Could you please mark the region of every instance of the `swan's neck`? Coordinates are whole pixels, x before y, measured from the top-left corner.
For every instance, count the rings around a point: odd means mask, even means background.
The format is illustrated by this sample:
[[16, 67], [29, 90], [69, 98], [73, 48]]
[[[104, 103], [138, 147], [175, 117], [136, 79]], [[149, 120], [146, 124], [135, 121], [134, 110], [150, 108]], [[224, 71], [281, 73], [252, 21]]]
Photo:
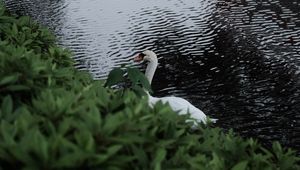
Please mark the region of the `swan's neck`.
[[156, 70], [158, 63], [157, 59], [155, 58], [151, 59], [150, 59], [145, 72], [145, 75], [151, 85], [152, 80]]

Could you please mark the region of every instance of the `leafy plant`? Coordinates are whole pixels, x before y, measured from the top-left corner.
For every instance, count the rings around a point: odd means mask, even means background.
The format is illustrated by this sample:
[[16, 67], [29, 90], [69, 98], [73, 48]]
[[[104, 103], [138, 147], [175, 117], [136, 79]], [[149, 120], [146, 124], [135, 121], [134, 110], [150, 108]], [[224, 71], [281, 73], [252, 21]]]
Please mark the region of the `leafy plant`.
[[146, 95], [145, 94], [145, 92], [152, 92], [151, 86], [149, 82], [142, 72], [141, 74], [141, 72], [136, 68], [124, 67], [122, 68], [116, 68], [111, 71], [108, 76], [105, 86], [110, 87], [115, 86], [122, 83], [126, 83], [125, 85], [125, 89], [129, 89], [133, 91], [140, 96]]

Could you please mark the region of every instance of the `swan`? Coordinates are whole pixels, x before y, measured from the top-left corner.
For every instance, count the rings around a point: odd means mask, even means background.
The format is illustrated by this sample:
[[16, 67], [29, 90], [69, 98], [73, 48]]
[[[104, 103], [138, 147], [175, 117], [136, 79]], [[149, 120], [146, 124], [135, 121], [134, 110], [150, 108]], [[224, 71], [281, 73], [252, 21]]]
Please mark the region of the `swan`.
[[[161, 102], [165, 104], [168, 103], [173, 111], [177, 112], [179, 115], [184, 114], [190, 114], [190, 118], [194, 119], [193, 120], [194, 126], [199, 125], [197, 124], [201, 122], [205, 124], [206, 124], [208, 120], [206, 115], [199, 109], [192, 105], [191, 103], [184, 99], [179, 97], [162, 97], [160, 98], [151, 96], [147, 91], [148, 98], [148, 102], [151, 107], [157, 103], [157, 102]], [[134, 57], [134, 62], [138, 62], [147, 61], [148, 63], [145, 73], [145, 75], [151, 85], [151, 83], [157, 67], [158, 65], [158, 60], [157, 56], [153, 51], [147, 50], [146, 50]], [[210, 119], [210, 121], [215, 123], [217, 119]]]

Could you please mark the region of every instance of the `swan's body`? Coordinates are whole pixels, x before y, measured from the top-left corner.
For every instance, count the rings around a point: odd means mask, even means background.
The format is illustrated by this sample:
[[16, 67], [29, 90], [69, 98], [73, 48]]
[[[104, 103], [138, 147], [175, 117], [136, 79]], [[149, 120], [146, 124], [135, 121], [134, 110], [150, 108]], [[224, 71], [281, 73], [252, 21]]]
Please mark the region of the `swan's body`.
[[150, 106], [152, 106], [158, 102], [160, 101], [161, 102], [165, 104], [168, 103], [172, 109], [173, 111], [178, 112], [181, 116], [181, 114], [185, 114], [189, 113], [191, 117], [192, 118], [196, 120], [198, 121], [196, 122], [201, 122], [206, 123], [206, 115], [200, 110], [194, 106], [186, 100], [182, 98], [178, 97], [163, 97], [161, 98], [153, 97], [150, 95], [148, 95], [148, 101]]
[[[197, 123], [201, 122], [206, 123], [207, 121], [207, 117], [202, 111], [191, 104], [191, 103], [184, 99], [179, 97], [160, 97], [162, 98], [152, 97], [148, 92], [148, 100], [149, 104], [151, 107], [157, 103], [157, 102], [168, 103], [173, 111], [177, 112], [180, 114], [187, 114], [189, 113], [191, 118], [195, 119], [198, 122], [194, 122]], [[153, 77], [158, 64], [158, 60], [156, 54], [149, 50], [147, 50], [135, 57], [134, 61], [140, 61], [144, 60], [149, 62], [146, 69], [145, 75], [149, 81], [150, 85]], [[213, 122], [217, 120], [212, 120]]]

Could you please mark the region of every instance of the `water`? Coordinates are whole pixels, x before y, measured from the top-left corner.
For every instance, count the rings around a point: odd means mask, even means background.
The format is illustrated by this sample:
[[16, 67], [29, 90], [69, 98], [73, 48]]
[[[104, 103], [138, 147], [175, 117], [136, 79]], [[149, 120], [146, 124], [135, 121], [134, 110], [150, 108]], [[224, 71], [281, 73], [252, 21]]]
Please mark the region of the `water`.
[[40, 23], [49, 27], [59, 38], [59, 43], [75, 52], [76, 68], [87, 70], [92, 73], [95, 79], [105, 78], [111, 69], [122, 64], [132, 64], [133, 55], [145, 49], [151, 49], [159, 55], [159, 67], [153, 80], [152, 86], [155, 92], [154, 96], [165, 96], [172, 95], [185, 98], [210, 116], [219, 119], [217, 126], [227, 129], [232, 128], [243, 136], [257, 138], [269, 147], [272, 141], [277, 140], [284, 145], [300, 150], [300, 50], [300, 0], [235, 0], [231, 2], [224, 0], [121, 0], [55, 0], [5, 0], [6, 4], [9, 10], [17, 13], [30, 15]]

